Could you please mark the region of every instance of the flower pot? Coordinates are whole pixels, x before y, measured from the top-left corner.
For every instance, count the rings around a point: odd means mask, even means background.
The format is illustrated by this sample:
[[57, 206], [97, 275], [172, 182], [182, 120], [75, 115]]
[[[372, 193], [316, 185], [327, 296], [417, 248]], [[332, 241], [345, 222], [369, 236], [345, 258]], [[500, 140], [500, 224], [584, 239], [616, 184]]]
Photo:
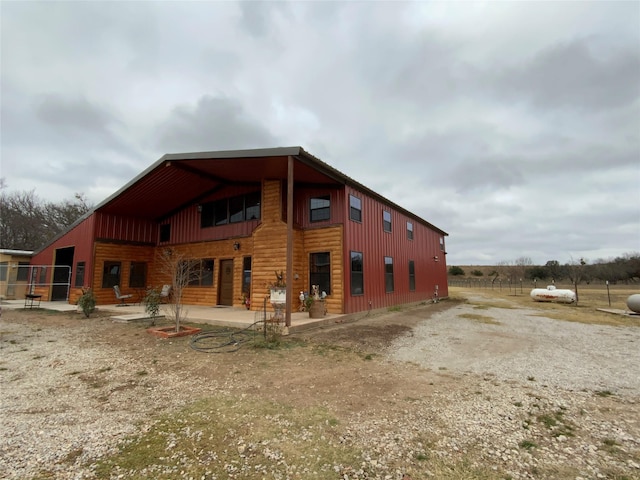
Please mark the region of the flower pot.
[[320, 318], [324, 317], [325, 313], [325, 307], [324, 302], [320, 300], [315, 300], [310, 306], [308, 311], [309, 315], [309, 318]]
[[285, 304], [286, 302], [286, 288], [272, 288], [270, 291], [270, 303], [275, 304]]

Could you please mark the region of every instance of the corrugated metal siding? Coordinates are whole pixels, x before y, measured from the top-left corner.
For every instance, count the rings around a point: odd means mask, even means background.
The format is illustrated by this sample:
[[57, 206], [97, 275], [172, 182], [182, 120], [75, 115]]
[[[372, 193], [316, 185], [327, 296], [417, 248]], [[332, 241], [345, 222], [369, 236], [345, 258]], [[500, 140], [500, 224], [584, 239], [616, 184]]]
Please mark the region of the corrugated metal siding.
[[[447, 295], [445, 252], [440, 251], [440, 234], [422, 224], [359, 192], [347, 187], [345, 194], [345, 251], [344, 255], [345, 281], [345, 313], [388, 307], [393, 305], [416, 302], [432, 299], [437, 284], [440, 297]], [[364, 294], [352, 296], [350, 292], [350, 251], [363, 252]], [[349, 220], [349, 194], [353, 194], [362, 200], [362, 223]], [[385, 256], [393, 257], [394, 292], [388, 294], [385, 290]], [[416, 291], [409, 291], [409, 259], [415, 262]], [[390, 211], [392, 219], [392, 233], [383, 232], [383, 210]], [[407, 221], [413, 222], [414, 240], [407, 239]], [[438, 256], [438, 262], [433, 258]]]
[[[294, 187], [294, 224], [303, 228], [325, 227], [325, 226], [341, 224], [344, 222], [344, 216], [345, 212], [344, 203], [344, 194], [343, 190], [334, 188], [300, 188]], [[328, 195], [330, 198], [330, 219], [326, 221], [310, 222], [310, 199]]]
[[157, 231], [157, 224], [150, 220], [138, 218], [120, 216], [97, 212], [96, 215], [96, 238], [100, 239], [122, 241], [140, 243], [156, 243], [158, 234]]
[[[77, 297], [78, 293], [74, 287], [76, 279], [76, 267], [78, 262], [85, 262], [85, 282], [87, 285], [90, 280], [93, 267], [93, 250], [94, 230], [96, 219], [96, 214], [94, 213], [81, 222], [60, 238], [49, 245], [43, 251], [31, 258], [31, 265], [53, 265], [55, 250], [61, 248], [74, 247], [74, 253], [71, 284], [70, 299]], [[47, 283], [51, 283], [51, 276], [53, 272], [53, 268], [49, 268], [47, 274]], [[48, 288], [47, 291], [42, 293], [46, 299], [50, 299], [50, 292]]]

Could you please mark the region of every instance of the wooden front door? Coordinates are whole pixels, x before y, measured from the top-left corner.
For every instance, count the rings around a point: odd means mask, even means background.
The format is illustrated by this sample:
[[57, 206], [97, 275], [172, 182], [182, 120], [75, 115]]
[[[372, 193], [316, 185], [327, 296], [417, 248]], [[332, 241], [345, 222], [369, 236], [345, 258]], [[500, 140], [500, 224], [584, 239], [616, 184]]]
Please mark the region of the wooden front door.
[[220, 260], [219, 280], [218, 305], [232, 306], [233, 304], [233, 260]]

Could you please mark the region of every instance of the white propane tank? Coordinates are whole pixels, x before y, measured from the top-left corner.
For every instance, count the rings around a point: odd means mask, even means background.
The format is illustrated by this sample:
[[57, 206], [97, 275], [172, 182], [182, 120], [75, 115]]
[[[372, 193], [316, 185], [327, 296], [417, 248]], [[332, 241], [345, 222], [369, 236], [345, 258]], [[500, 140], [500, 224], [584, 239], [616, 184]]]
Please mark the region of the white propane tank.
[[628, 298], [626, 302], [627, 305], [630, 310], [636, 313], [640, 313], [640, 294], [633, 294], [628, 297]]
[[531, 291], [530, 295], [534, 301], [545, 302], [572, 303], [576, 303], [576, 295], [572, 290], [564, 289], [558, 289], [553, 285], [549, 285], [546, 289], [538, 288]]

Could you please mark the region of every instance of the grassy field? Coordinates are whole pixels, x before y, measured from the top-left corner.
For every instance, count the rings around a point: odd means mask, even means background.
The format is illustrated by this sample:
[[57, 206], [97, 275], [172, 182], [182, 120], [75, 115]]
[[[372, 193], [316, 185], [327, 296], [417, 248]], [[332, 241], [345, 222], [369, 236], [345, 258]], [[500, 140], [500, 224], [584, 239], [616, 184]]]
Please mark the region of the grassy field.
[[[468, 302], [477, 304], [479, 309], [489, 306], [504, 308], [509, 308], [514, 305], [532, 308], [539, 310], [541, 316], [567, 321], [618, 326], [640, 326], [640, 315], [632, 316], [626, 316], [603, 312], [597, 309], [627, 310], [626, 301], [631, 294], [640, 293], [640, 287], [634, 287], [626, 285], [614, 285], [609, 287], [609, 294], [605, 285], [579, 285], [578, 291], [579, 297], [578, 304], [563, 304], [547, 302], [534, 302], [530, 296], [531, 287], [523, 286], [521, 291], [519, 284], [517, 288], [483, 288], [449, 287], [449, 292], [451, 299], [462, 298], [467, 299], [469, 295], [476, 292], [493, 300], [491, 301], [481, 301], [467, 300]], [[558, 289], [573, 289], [571, 285], [557, 284]]]

